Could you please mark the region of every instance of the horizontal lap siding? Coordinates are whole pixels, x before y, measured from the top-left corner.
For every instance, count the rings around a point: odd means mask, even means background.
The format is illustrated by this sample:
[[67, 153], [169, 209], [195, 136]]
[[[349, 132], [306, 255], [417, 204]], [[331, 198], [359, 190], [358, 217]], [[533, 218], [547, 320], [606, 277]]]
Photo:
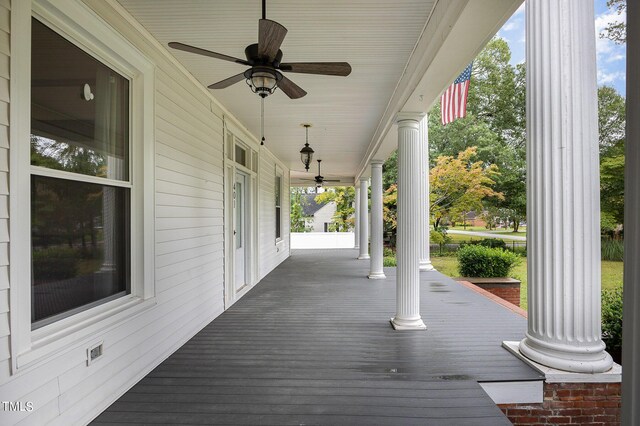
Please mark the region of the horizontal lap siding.
[[[9, 377], [8, 316], [7, 195], [8, 108], [8, 51], [4, 43], [8, 43], [8, 18], [7, 1], [0, 0], [0, 395], [2, 400], [33, 400], [35, 410], [30, 413], [0, 413], [0, 424], [79, 424], [90, 420], [167, 356], [223, 311], [224, 232], [223, 213], [223, 129], [222, 112], [212, 104], [211, 99], [133, 27], [117, 15], [106, 2], [89, 0], [85, 1], [103, 18], [155, 63], [155, 277], [156, 305], [140, 314], [50, 358], [45, 362], [25, 372]], [[104, 340], [104, 355], [90, 366], [86, 366], [86, 348], [89, 343]]]
[[9, 67], [10, 47], [10, 1], [0, 1], [0, 8], [0, 384], [10, 375], [10, 354], [9, 337], [10, 333], [9, 320], [9, 275], [8, 271], [9, 263], [8, 249], [9, 237], [8, 191], [9, 153], [9, 144], [8, 131], [9, 117], [8, 108], [10, 100], [9, 89], [9, 79], [10, 71]]
[[[290, 250], [289, 246], [290, 222], [289, 179], [289, 170], [279, 163], [273, 155], [266, 149], [261, 149], [260, 155], [259, 180], [259, 266], [259, 278], [261, 279], [289, 256]], [[276, 245], [275, 240], [275, 187], [276, 163], [283, 169], [282, 216], [281, 228], [283, 240], [281, 244]]]

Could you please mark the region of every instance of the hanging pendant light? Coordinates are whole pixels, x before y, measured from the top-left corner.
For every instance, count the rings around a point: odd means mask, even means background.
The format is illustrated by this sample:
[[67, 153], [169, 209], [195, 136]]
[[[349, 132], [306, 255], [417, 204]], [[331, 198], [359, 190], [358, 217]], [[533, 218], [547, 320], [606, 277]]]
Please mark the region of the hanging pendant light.
[[300, 153], [301, 157], [301, 160], [305, 167], [306, 171], [308, 171], [310, 165], [313, 158], [314, 150], [309, 146], [308, 139], [308, 130], [311, 124], [300, 124], [305, 127], [306, 137], [306, 141], [305, 146], [301, 149]]

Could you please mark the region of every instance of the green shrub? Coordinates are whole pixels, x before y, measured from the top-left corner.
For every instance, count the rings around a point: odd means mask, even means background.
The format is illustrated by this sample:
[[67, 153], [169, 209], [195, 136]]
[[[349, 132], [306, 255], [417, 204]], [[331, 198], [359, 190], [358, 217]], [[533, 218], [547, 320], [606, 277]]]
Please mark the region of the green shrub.
[[34, 282], [43, 282], [66, 279], [76, 276], [80, 257], [78, 250], [72, 248], [61, 246], [57, 246], [38, 250], [33, 250], [32, 254], [33, 270]]
[[383, 250], [383, 257], [394, 257], [395, 255], [394, 250], [389, 247], [384, 247]]
[[623, 240], [620, 240], [608, 238], [603, 238], [601, 242], [601, 259], [611, 261], [623, 261], [624, 253], [624, 247]]
[[602, 339], [606, 344], [607, 350], [613, 357], [616, 362], [620, 363], [620, 356], [622, 345], [622, 319], [623, 297], [622, 288], [617, 288], [609, 289], [602, 291]]
[[386, 267], [396, 267], [397, 265], [396, 257], [394, 256], [388, 256], [383, 257], [383, 266]]
[[513, 253], [499, 248], [492, 248], [479, 245], [468, 245], [459, 249], [457, 253], [459, 264], [459, 271], [461, 276], [470, 277], [482, 277], [486, 278], [495, 277], [506, 277], [514, 266], [520, 262], [520, 257]]

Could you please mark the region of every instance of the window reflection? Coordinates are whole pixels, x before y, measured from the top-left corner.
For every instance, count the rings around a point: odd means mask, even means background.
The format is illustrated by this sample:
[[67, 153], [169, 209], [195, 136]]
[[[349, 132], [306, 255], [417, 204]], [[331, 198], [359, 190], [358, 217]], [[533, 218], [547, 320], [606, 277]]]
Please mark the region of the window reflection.
[[[32, 287], [32, 321], [37, 322], [102, 300], [129, 292], [129, 189], [32, 175], [31, 180]], [[44, 321], [34, 327], [46, 324], [51, 321]]]

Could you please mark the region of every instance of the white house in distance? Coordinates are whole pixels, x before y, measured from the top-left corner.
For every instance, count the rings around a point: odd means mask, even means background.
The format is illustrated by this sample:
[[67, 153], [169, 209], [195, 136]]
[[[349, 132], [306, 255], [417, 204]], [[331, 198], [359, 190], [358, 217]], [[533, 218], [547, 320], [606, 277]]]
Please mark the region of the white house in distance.
[[[519, 6], [522, 0], [423, 0], [318, 2], [276, 1], [267, 5], [267, 17], [285, 25], [289, 34], [269, 33], [262, 55], [279, 62], [278, 47], [283, 51], [281, 88], [264, 100], [264, 128], [261, 124], [261, 100], [244, 82], [244, 48], [257, 42], [260, 2], [144, 0], [0, 0], [0, 400], [14, 403], [0, 410], [0, 424], [87, 424], [161, 362], [242, 297], [290, 255], [288, 187], [303, 184], [299, 152], [305, 140], [299, 124], [314, 122], [311, 145], [323, 159], [323, 171], [347, 185], [358, 185], [360, 259], [371, 259], [371, 278], [382, 277], [382, 163], [397, 147], [399, 176], [397, 301], [393, 327], [408, 332], [423, 329], [416, 292], [420, 269], [429, 269], [426, 219], [416, 201], [426, 198], [426, 111]], [[527, 35], [529, 243], [529, 328], [524, 340], [511, 349], [528, 359], [581, 376], [585, 382], [613, 366], [600, 337], [600, 310], [595, 52], [592, 3], [579, 0], [527, 0]], [[623, 418], [624, 424], [640, 424], [638, 359], [640, 292], [631, 284], [639, 282], [637, 210], [631, 208], [626, 221], [625, 343]], [[629, 2], [629, 80], [629, 109], [627, 206], [638, 206], [638, 126], [640, 122], [637, 55], [640, 45], [636, 2]], [[285, 63], [348, 62], [352, 70], [348, 77], [311, 75], [303, 64], [285, 68]], [[167, 47], [174, 41], [224, 54], [208, 57]], [[206, 87], [229, 77], [239, 83], [217, 91]], [[370, 233], [367, 225], [369, 180], [372, 188]], [[269, 81], [256, 74], [254, 83]]]
[[304, 199], [302, 206], [305, 217], [307, 217], [307, 226], [311, 228], [311, 232], [329, 232], [329, 227], [333, 221], [333, 217], [336, 212], [336, 203], [332, 201], [323, 203], [317, 203], [315, 200], [316, 194], [305, 194], [301, 197]]

